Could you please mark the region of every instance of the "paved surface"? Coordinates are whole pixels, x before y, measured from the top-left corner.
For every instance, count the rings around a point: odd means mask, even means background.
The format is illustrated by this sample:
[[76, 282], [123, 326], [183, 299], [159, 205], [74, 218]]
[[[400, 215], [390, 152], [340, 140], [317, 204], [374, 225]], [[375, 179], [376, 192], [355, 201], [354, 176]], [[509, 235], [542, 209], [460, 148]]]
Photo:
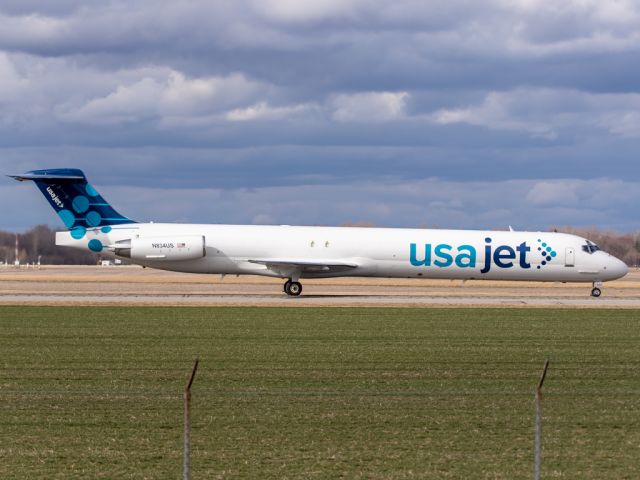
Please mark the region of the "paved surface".
[[407, 307], [430, 306], [473, 306], [496, 307], [546, 307], [550, 306], [563, 307], [592, 308], [640, 308], [640, 299], [602, 298], [598, 299], [554, 298], [486, 297], [425, 297], [394, 295], [314, 295], [295, 298], [278, 297], [270, 295], [239, 294], [235, 295], [144, 295], [41, 295], [35, 294], [13, 295], [0, 295], [0, 304], [19, 304], [42, 305], [65, 304], [96, 305], [171, 305], [214, 306], [218, 305], [239, 306], [283, 306], [294, 307], [305, 306], [309, 307], [316, 306], [384, 306]]
[[303, 295], [294, 299], [283, 294], [281, 280], [258, 277], [227, 277], [223, 279], [219, 276], [183, 274], [131, 267], [43, 267], [39, 269], [0, 267], [0, 304], [44, 305], [53, 304], [96, 305], [211, 305], [280, 306], [397, 306], [413, 306], [544, 307], [548, 306], [574, 308], [640, 308], [640, 272], [634, 270], [622, 280], [605, 284], [603, 296], [597, 299], [589, 296], [590, 284], [575, 284], [520, 282], [425, 280], [421, 279], [370, 279], [348, 278], [305, 281]]

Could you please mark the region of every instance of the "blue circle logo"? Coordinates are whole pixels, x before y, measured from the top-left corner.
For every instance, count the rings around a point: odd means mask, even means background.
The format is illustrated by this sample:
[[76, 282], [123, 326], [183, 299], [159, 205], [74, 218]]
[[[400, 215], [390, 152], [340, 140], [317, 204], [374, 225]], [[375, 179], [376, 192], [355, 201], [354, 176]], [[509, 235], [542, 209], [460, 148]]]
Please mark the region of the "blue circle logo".
[[103, 248], [103, 245], [101, 241], [96, 239], [93, 239], [88, 242], [88, 248], [93, 251], [96, 252], [101, 252]]
[[87, 183], [86, 187], [85, 185], [85, 190], [88, 196], [95, 197], [99, 195], [98, 193], [92, 185]]
[[94, 211], [91, 211], [87, 213], [86, 217], [86, 221], [89, 226], [94, 227], [98, 226], [101, 222], [102, 218], [100, 214], [99, 213]]
[[74, 225], [76, 220], [74, 214], [69, 210], [64, 209], [64, 210], [59, 211], [58, 214], [61, 219], [66, 227], [70, 229]]
[[70, 230], [71, 237], [75, 239], [80, 239], [84, 237], [86, 233], [86, 228], [82, 226], [77, 226]]
[[83, 213], [88, 210], [89, 206], [89, 201], [87, 197], [83, 196], [77, 196], [73, 199], [72, 203], [73, 209], [78, 213]]

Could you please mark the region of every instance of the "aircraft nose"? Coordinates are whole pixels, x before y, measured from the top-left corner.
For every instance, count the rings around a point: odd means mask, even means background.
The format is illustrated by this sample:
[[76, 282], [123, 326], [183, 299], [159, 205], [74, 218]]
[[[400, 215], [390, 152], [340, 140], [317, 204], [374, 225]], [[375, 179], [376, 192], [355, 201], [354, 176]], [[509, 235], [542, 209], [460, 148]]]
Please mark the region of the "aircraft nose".
[[628, 266], [622, 261], [615, 257], [611, 256], [608, 260], [606, 268], [607, 274], [611, 279], [616, 279], [620, 278], [624, 276], [628, 273]]

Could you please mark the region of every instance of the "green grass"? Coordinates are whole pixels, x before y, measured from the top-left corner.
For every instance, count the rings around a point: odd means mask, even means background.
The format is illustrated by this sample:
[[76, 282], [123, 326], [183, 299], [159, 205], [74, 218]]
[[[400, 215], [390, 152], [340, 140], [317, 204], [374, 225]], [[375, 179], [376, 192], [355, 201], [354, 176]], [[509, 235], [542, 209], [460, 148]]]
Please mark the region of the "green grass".
[[546, 357], [551, 359], [544, 395], [543, 478], [640, 478], [640, 312], [631, 310], [451, 309], [106, 308], [0, 307], [0, 478], [179, 478], [182, 466], [182, 391], [196, 355], [202, 360], [193, 389], [192, 478], [530, 478], [532, 474], [533, 390]]

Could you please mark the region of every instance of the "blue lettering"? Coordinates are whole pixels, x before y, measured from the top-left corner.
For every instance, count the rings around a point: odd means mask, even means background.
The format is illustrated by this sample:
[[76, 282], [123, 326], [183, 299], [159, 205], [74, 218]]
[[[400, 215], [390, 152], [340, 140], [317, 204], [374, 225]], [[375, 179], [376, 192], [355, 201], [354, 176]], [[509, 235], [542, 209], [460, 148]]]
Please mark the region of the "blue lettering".
[[522, 242], [516, 249], [520, 254], [519, 259], [519, 264], [521, 268], [526, 269], [531, 268], [531, 264], [527, 262], [526, 257], [526, 253], [530, 251], [531, 249], [526, 244], [526, 242]]
[[[446, 243], [434, 245], [430, 244], [424, 244], [424, 252], [419, 259], [418, 247], [417, 243], [410, 243], [410, 264], [417, 267], [422, 266], [430, 267], [434, 256], [433, 265], [442, 268], [454, 265], [460, 268], [476, 268], [477, 262], [477, 251], [475, 247], [466, 243], [456, 247]], [[499, 268], [513, 268], [516, 259], [520, 267], [528, 270], [531, 266], [527, 258], [527, 254], [532, 249], [524, 242], [513, 248], [507, 245], [492, 246], [492, 237], [485, 238], [484, 259], [480, 273], [484, 274], [490, 272], [493, 263]], [[455, 247], [456, 253], [452, 253]]]
[[453, 258], [451, 254], [450, 254], [445, 251], [449, 251], [453, 248], [449, 245], [445, 244], [440, 244], [435, 247], [435, 255], [440, 258], [434, 261], [434, 265], [441, 267], [446, 267], [450, 266], [453, 262]]
[[481, 269], [481, 273], [486, 273], [490, 271], [491, 265], [491, 238], [487, 237], [484, 241], [488, 244], [485, 247], [485, 253], [484, 255], [485, 261], [483, 269]]
[[[462, 245], [457, 248], [459, 253], [456, 257], [455, 262], [458, 267], [463, 268], [475, 268], [476, 264], [476, 250], [473, 246], [469, 245]], [[468, 253], [464, 253], [465, 249]]]
[[513, 267], [513, 262], [509, 261], [504, 263], [503, 260], [512, 260], [516, 258], [516, 253], [510, 246], [503, 245], [496, 248], [494, 252], [493, 257], [494, 262], [498, 267], [503, 268], [509, 268]]
[[417, 247], [415, 243], [410, 243], [410, 261], [411, 265], [416, 266], [431, 266], [431, 244], [425, 244], [425, 249], [424, 260], [417, 260]]

